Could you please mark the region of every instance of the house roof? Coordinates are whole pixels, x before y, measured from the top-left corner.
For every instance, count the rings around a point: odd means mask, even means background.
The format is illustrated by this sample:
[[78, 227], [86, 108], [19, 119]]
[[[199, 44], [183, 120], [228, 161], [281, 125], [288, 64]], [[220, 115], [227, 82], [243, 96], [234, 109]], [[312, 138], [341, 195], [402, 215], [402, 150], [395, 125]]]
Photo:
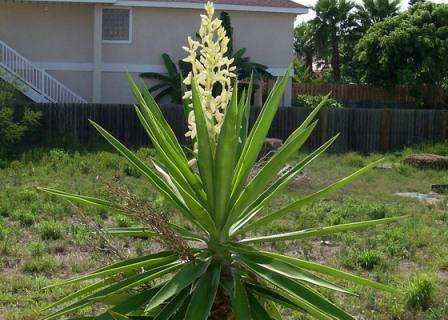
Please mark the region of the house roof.
[[[291, 0], [213, 0], [216, 9], [221, 10], [251, 11], [260, 12], [271, 12], [297, 14], [306, 14], [308, 11], [308, 7]], [[95, 3], [105, 3], [118, 6], [158, 7], [165, 8], [181, 8], [202, 9], [204, 4], [209, 0], [18, 0], [19, 3], [20, 1], [27, 2], [50, 2]]]
[[[282, 8], [304, 8], [306, 7], [294, 1], [288, 0], [214, 0], [213, 2], [218, 5], [229, 5], [252, 6], [269, 7]], [[208, 0], [167, 0], [163, 1], [151, 0], [134, 0], [137, 1], [160, 2], [185, 3], [196, 3], [205, 4]]]

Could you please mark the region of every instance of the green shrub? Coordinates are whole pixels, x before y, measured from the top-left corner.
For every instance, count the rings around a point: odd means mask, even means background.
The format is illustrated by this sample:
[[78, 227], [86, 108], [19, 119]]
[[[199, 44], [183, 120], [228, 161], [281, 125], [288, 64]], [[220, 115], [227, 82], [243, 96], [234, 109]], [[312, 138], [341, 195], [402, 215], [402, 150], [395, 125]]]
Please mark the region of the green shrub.
[[48, 256], [43, 256], [29, 259], [25, 260], [22, 266], [22, 270], [23, 272], [32, 273], [49, 273], [56, 270], [58, 266], [58, 262], [53, 257], [46, 255]]
[[45, 221], [40, 223], [38, 227], [40, 236], [44, 240], [57, 240], [62, 238], [63, 236], [63, 230], [62, 226], [59, 221], [53, 220], [48, 220], [50, 221]]
[[45, 244], [41, 241], [31, 241], [28, 246], [28, 250], [31, 256], [34, 257], [38, 257], [42, 256], [45, 251]]
[[384, 204], [373, 204], [367, 209], [369, 209], [368, 212], [369, 217], [373, 219], [381, 219], [385, 218], [389, 210]]
[[368, 249], [358, 253], [358, 254], [356, 258], [357, 264], [361, 267], [366, 270], [371, 270], [376, 266], [380, 265], [383, 261], [383, 257], [381, 253], [377, 250], [372, 249]]
[[36, 215], [32, 212], [26, 209], [24, 210], [18, 210], [14, 212], [13, 213], [12, 215], [19, 221], [22, 226], [26, 226], [28, 227], [34, 224], [34, 223], [36, 219]]
[[306, 108], [310, 108], [315, 109], [323, 100], [324, 102], [323, 108], [342, 108], [343, 106], [341, 103], [334, 99], [330, 98], [326, 99], [325, 101], [325, 96], [321, 95], [313, 96], [315, 95], [298, 95], [295, 100], [294, 106], [299, 107]]
[[0, 155], [5, 155], [10, 152], [12, 147], [18, 144], [24, 137], [28, 133], [37, 127], [42, 116], [41, 111], [34, 111], [29, 108], [25, 108], [19, 113], [13, 108], [16, 98], [16, 91], [14, 87], [4, 82], [0, 82]]
[[423, 273], [416, 276], [410, 281], [406, 290], [406, 297], [408, 306], [414, 310], [420, 311], [424, 311], [430, 308], [433, 302], [434, 296], [435, 286], [434, 282], [435, 282], [434, 278], [430, 274]]

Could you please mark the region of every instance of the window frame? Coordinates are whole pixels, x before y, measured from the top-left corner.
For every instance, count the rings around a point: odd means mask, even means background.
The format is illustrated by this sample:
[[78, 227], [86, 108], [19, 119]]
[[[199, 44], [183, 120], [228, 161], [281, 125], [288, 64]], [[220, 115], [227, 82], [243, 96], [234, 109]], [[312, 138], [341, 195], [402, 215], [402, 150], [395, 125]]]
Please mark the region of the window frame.
[[[133, 40], [133, 8], [131, 7], [115, 7], [117, 6], [112, 7], [108, 6], [110, 7], [103, 7], [101, 10], [101, 30], [102, 34], [101, 39], [102, 39], [102, 43], [123, 44], [131, 44]], [[109, 9], [122, 10], [124, 9], [129, 11], [129, 33], [128, 40], [104, 40], [103, 38], [103, 34], [102, 29], [103, 31], [104, 15], [104, 11], [105, 9]]]

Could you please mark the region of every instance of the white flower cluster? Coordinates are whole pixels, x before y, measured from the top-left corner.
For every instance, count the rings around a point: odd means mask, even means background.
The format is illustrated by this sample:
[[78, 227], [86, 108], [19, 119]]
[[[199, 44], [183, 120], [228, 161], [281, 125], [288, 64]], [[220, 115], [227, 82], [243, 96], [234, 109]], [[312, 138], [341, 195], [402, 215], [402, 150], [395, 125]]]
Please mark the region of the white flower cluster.
[[[236, 67], [232, 66], [233, 60], [225, 56], [228, 50], [229, 39], [223, 26], [221, 20], [214, 18], [214, 7], [212, 2], [208, 2], [205, 6], [206, 15], [201, 15], [201, 25], [199, 31], [199, 41], [195, 41], [190, 37], [188, 37], [188, 47], [182, 47], [189, 55], [184, 61], [192, 64], [192, 70], [184, 81], [187, 86], [191, 85], [193, 76], [197, 83], [203, 110], [207, 121], [208, 129], [212, 145], [216, 145], [217, 140], [223, 121], [225, 109], [228, 105], [231, 99], [232, 93], [232, 81], [236, 76], [234, 72]], [[195, 139], [197, 133], [194, 112], [190, 111], [188, 119], [188, 126], [189, 130], [185, 136]], [[184, 94], [184, 99], [191, 99], [193, 93], [189, 91]], [[195, 144], [195, 152], [197, 148]]]

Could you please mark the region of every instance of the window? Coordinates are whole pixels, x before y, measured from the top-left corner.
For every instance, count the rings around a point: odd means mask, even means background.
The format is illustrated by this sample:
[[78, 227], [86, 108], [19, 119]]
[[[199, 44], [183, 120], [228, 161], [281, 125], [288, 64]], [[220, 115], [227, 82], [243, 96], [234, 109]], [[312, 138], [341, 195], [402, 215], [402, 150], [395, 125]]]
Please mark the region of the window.
[[104, 8], [102, 14], [102, 40], [105, 42], [115, 42], [130, 43], [132, 39], [131, 38], [132, 23], [131, 18], [131, 9]]

